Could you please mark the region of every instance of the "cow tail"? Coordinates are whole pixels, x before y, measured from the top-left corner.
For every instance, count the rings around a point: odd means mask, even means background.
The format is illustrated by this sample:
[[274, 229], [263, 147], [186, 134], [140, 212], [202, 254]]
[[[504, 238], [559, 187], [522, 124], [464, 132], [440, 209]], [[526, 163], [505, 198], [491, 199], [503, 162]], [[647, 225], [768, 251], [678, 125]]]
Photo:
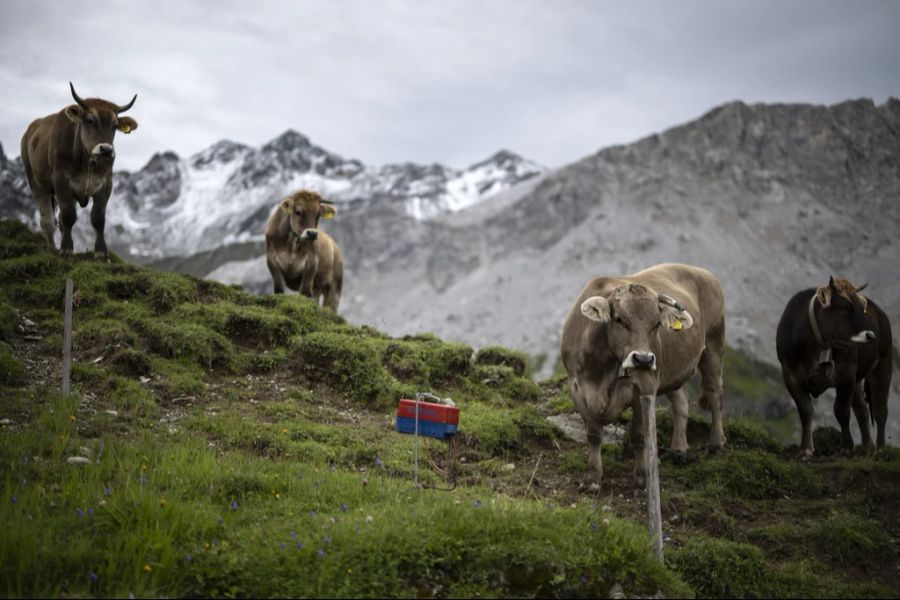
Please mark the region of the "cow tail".
[[874, 427], [876, 424], [874, 413], [874, 408], [872, 395], [870, 383], [868, 379], [865, 379], [863, 384], [864, 398], [869, 410], [871, 423]]

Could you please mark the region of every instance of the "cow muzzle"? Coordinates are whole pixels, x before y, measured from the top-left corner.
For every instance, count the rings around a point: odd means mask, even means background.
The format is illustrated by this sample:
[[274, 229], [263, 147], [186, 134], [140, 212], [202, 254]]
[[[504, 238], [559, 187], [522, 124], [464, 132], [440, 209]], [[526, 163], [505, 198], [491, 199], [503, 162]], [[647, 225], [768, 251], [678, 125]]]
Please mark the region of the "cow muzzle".
[[631, 351], [622, 363], [622, 368], [626, 370], [647, 370], [653, 371], [657, 370], [655, 353], [647, 352]]
[[300, 240], [311, 241], [315, 241], [318, 236], [318, 230], [309, 228], [303, 230], [299, 237]]
[[115, 158], [115, 152], [114, 148], [112, 144], [105, 143], [101, 143], [94, 146], [91, 153], [93, 157], [99, 157], [109, 159]]
[[864, 330], [855, 335], [850, 338], [851, 341], [860, 344], [866, 344], [871, 342], [875, 340], [876, 336], [874, 332], [870, 330]]

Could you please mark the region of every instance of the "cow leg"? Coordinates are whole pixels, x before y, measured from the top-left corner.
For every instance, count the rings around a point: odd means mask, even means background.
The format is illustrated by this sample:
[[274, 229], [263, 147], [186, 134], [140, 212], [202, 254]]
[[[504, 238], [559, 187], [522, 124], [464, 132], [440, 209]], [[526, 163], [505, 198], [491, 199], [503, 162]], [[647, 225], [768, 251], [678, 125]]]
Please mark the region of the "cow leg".
[[318, 264], [318, 260], [313, 256], [306, 261], [302, 282], [300, 286], [300, 293], [305, 296], [313, 298], [317, 305], [319, 298], [314, 293], [316, 275]]
[[873, 371], [865, 380], [869, 387], [869, 392], [873, 409], [877, 432], [876, 441], [877, 449], [882, 447], [886, 444], [885, 432], [888, 410], [888, 400], [892, 375], [892, 362], [889, 357], [882, 357]]
[[673, 455], [677, 457], [683, 457], [689, 449], [686, 432], [689, 409], [689, 402], [687, 394], [683, 388], [680, 388], [667, 394], [670, 404], [673, 423], [672, 439], [670, 449]]
[[33, 196], [38, 207], [40, 215], [40, 224], [49, 249], [56, 250], [55, 237], [55, 232], [57, 225], [55, 211], [51, 193], [37, 189], [33, 183], [32, 186]]
[[587, 433], [587, 437], [589, 450], [588, 463], [590, 472], [592, 472], [598, 484], [602, 483], [603, 473], [603, 468], [601, 452], [602, 440], [602, 428], [592, 423], [585, 422]]
[[598, 484], [602, 483], [603, 471], [601, 452], [602, 438], [602, 427], [593, 418], [588, 406], [584, 387], [574, 378], [570, 377], [569, 382], [570, 391], [577, 411], [581, 417], [586, 429], [588, 446], [588, 460], [589, 470]]
[[111, 179], [98, 193], [94, 195], [91, 213], [91, 223], [95, 233], [95, 246], [94, 251], [95, 259], [102, 260], [108, 260], [108, 251], [105, 239], [105, 213], [112, 186]]
[[863, 388], [863, 382], [858, 382], [854, 388], [852, 399], [852, 406], [861, 434], [861, 445], [865, 452], [869, 453], [873, 451], [874, 447], [871, 436], [869, 424], [870, 413], [864, 397]]
[[73, 245], [72, 229], [77, 219], [76, 206], [74, 200], [67, 201], [59, 200], [60, 229], [62, 230], [62, 237], [60, 247], [60, 255], [64, 257], [72, 257], [74, 244]]
[[336, 290], [336, 286], [332, 284], [328, 286], [325, 293], [324, 302], [324, 306], [325, 306], [336, 312], [340, 301], [340, 291]]
[[713, 451], [721, 451], [724, 447], [726, 441], [723, 424], [723, 383], [722, 376], [725, 340], [724, 317], [721, 321], [712, 327], [706, 337], [706, 346], [701, 355], [699, 363], [699, 369], [701, 376], [701, 391], [699, 401], [700, 405], [711, 412], [711, 427], [708, 448]]
[[802, 429], [801, 438], [800, 453], [801, 457], [805, 457], [812, 456], [814, 452], [814, 446], [812, 436], [812, 429], [813, 407], [812, 399], [804, 386], [795, 382], [783, 367], [783, 380], [797, 407]]
[[280, 267], [277, 263], [275, 256], [271, 254], [267, 254], [267, 266], [270, 272], [273, 283], [273, 294], [283, 294], [285, 289], [285, 282], [283, 274]]
[[849, 382], [845, 379], [839, 382], [836, 388], [836, 396], [833, 408], [834, 414], [841, 428], [841, 443], [843, 452], [846, 454], [852, 453], [854, 445], [850, 427], [850, 416], [852, 400], [856, 386], [851, 377]]

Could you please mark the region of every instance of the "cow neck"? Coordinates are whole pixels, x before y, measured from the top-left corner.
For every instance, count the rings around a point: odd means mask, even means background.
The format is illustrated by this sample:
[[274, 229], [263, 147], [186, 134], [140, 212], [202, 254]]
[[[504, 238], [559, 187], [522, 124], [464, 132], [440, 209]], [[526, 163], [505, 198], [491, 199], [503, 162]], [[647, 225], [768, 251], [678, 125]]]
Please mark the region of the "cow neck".
[[85, 203], [90, 196], [94, 175], [94, 165], [91, 160], [91, 154], [85, 151], [81, 143], [80, 132], [80, 127], [83, 126], [79, 124], [76, 126], [73, 143], [73, 152], [74, 156], [80, 158], [80, 160], [83, 171], [87, 173], [87, 181], [83, 190], [79, 190]]
[[818, 326], [817, 320], [815, 314], [815, 304], [817, 300], [816, 294], [814, 293], [810, 300], [808, 307], [808, 314], [810, 323], [818, 345], [827, 347], [828, 345], [825, 341]]

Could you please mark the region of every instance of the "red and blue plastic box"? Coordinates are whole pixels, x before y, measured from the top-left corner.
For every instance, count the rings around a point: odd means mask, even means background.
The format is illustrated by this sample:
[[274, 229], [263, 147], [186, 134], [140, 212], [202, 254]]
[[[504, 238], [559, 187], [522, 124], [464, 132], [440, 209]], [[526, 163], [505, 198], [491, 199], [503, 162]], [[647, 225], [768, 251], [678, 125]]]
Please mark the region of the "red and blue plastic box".
[[[419, 419], [419, 435], [441, 439], [448, 439], [456, 434], [459, 421], [459, 407], [429, 402], [418, 401]], [[416, 429], [416, 400], [406, 399], [401, 399], [397, 408], [396, 427], [397, 431], [401, 433], [414, 434]]]

